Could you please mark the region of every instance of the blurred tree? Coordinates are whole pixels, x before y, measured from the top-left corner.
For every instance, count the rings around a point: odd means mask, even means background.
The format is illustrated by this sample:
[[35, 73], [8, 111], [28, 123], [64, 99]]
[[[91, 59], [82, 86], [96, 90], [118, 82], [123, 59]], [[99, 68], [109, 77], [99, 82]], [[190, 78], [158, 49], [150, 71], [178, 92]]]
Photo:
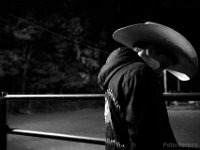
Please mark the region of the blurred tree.
[[[113, 31], [123, 26], [135, 23], [149, 21], [159, 22], [174, 27], [189, 37], [197, 50], [199, 46], [198, 37], [198, 23], [194, 20], [198, 17], [192, 17], [199, 12], [198, 5], [193, 2], [187, 2], [179, 3], [180, 0], [151, 0], [147, 1], [117, 0], [104, 0], [98, 1], [86, 0], [82, 1], [78, 0], [38, 0], [1, 0], [0, 5], [0, 90], [10, 93], [94, 93], [101, 92], [97, 84], [97, 74], [101, 66], [104, 64], [107, 57], [112, 50], [121, 45], [115, 42], [112, 38]], [[188, 83], [180, 83], [181, 91], [199, 91], [199, 86], [197, 86], [200, 77], [196, 75], [196, 78]], [[23, 102], [19, 105], [24, 108], [28, 107], [32, 109], [32, 106], [37, 104], [51, 106], [59, 102], [52, 103], [38, 102]], [[169, 75], [168, 78], [168, 87], [171, 91], [176, 88], [176, 80]]]
[[[100, 91], [96, 83], [96, 77], [100, 68], [104, 63], [108, 55], [117, 45], [112, 39], [111, 35], [114, 30], [125, 25], [139, 22], [150, 21], [157, 21], [163, 23], [169, 22], [164, 16], [168, 15], [170, 9], [172, 1], [164, 1], [152, 0], [147, 2], [141, 1], [122, 0], [99, 1], [85, 0], [87, 1], [71, 0], [66, 0], [54, 1], [42, 0], [38, 1], [34, 0], [22, 0], [18, 1], [10, 0], [0, 2], [1, 11], [0, 16], [1, 22], [0, 27], [0, 74], [2, 81], [2, 87], [7, 86], [7, 88], [2, 89], [14, 93], [47, 93], [96, 92]], [[182, 21], [179, 23], [182, 28]]]
[[[87, 93], [87, 86], [91, 86], [96, 85], [96, 74], [99, 67], [99, 61], [100, 49], [97, 48], [99, 43], [102, 44], [103, 39], [98, 41], [98, 43], [92, 44], [92, 42], [87, 41], [87, 37], [92, 35], [85, 31], [94, 28], [89, 24], [88, 20], [84, 20], [77, 16], [72, 17], [68, 20], [61, 14], [57, 13], [53, 13], [45, 19], [39, 20], [41, 19], [34, 18], [34, 12], [27, 13], [27, 17], [23, 18], [12, 16], [8, 22], [3, 25], [7, 30], [1, 30], [5, 33], [0, 40], [3, 42], [7, 39], [4, 45], [6, 47], [1, 47], [1, 69], [0, 71], [2, 79], [6, 79], [8, 76], [12, 76], [16, 80], [12, 82], [12, 88], [7, 92], [14, 93], [47, 93], [80, 92], [81, 88]], [[32, 22], [28, 20], [36, 20]], [[97, 89], [93, 89], [95, 93]]]

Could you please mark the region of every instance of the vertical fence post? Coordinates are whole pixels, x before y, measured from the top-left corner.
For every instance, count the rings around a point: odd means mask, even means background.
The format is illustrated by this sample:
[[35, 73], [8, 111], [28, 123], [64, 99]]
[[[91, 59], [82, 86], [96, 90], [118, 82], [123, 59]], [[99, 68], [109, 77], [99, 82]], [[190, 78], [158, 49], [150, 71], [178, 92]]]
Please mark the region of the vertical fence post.
[[7, 131], [6, 116], [6, 99], [4, 98], [5, 94], [4, 92], [1, 92], [0, 99], [0, 146], [1, 150], [6, 150], [7, 146]]

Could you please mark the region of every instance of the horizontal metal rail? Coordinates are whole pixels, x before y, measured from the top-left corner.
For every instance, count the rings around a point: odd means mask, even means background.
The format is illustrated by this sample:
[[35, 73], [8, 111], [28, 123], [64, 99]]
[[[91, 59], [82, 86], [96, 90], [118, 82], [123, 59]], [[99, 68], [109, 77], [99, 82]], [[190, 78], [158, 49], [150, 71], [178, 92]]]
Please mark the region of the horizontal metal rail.
[[7, 133], [10, 134], [19, 135], [28, 136], [44, 138], [52, 139], [63, 140], [67, 141], [80, 142], [94, 144], [101, 145], [105, 145], [105, 140], [100, 138], [89, 137], [83, 136], [78, 136], [66, 134], [53, 133], [49, 132], [45, 132], [29, 130], [17, 129], [9, 129]]
[[170, 101], [200, 101], [200, 92], [194, 92], [192, 93], [163, 93], [163, 96], [165, 100]]
[[104, 96], [104, 94], [7, 94], [3, 97], [7, 100], [22, 100], [26, 99], [31, 100], [42, 100], [59, 99], [71, 99], [88, 100], [103, 100]]
[[[4, 99], [9, 100], [22, 100], [26, 99], [31, 100], [42, 100], [59, 99], [71, 99], [88, 100], [103, 100], [104, 98], [104, 94], [35, 94], [8, 94], [4, 96]], [[200, 93], [198, 92], [196, 93], [163, 93], [163, 96], [165, 100], [170, 101], [191, 101], [189, 100], [196, 101], [200, 101]]]
[[[96, 138], [91, 137], [79, 136], [64, 134], [45, 132], [28, 130], [18, 129], [11, 129], [7, 126], [6, 121], [6, 101], [9, 100], [43, 100], [60, 99], [64, 99], [68, 100], [68, 99], [89, 100], [103, 100], [104, 98], [104, 94], [40, 94], [36, 95], [30, 94], [6, 94], [2, 93], [0, 99], [0, 145], [3, 150], [6, 150], [6, 146], [7, 142], [6, 137], [7, 139], [7, 134], [11, 134], [29, 136], [44, 138], [62, 140], [78, 142], [88, 143], [92, 144], [105, 145], [105, 141], [104, 139]], [[200, 93], [163, 93], [163, 96], [165, 100], [170, 101], [191, 101], [189, 100], [196, 101], [200, 101]]]

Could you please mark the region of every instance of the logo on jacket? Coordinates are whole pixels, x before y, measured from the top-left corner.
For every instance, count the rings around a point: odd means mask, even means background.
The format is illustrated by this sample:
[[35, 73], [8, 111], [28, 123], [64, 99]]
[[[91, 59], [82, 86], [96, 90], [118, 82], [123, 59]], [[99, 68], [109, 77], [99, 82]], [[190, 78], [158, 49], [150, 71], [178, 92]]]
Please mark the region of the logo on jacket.
[[111, 127], [113, 128], [111, 116], [109, 103], [107, 97], [105, 97], [105, 107], [104, 111], [105, 123], [108, 124], [110, 123]]

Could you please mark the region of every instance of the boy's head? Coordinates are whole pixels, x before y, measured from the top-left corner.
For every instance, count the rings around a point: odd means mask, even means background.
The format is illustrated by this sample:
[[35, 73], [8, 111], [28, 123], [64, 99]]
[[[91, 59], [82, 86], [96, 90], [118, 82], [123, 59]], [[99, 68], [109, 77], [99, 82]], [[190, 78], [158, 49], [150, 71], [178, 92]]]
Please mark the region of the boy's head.
[[[159, 68], [165, 68], [169, 72], [175, 76], [182, 81], [187, 81], [194, 77], [197, 72], [198, 66], [198, 59], [197, 54], [191, 43], [181, 34], [173, 29], [164, 25], [158, 23], [152, 22], [148, 22], [144, 23], [139, 23], [127, 26], [116, 30], [113, 34], [113, 39], [127, 47], [131, 49], [136, 49], [133, 47], [138, 47], [144, 50], [140, 52], [136, 50], [140, 56], [144, 58], [146, 62], [153, 62], [153, 66], [157, 66], [159, 61]], [[134, 44], [136, 43], [138, 44], [139, 41], [148, 42], [144, 47], [138, 46]], [[154, 48], [150, 48], [152, 44]], [[151, 61], [148, 59], [146, 58], [151, 58]], [[164, 60], [171, 60], [169, 61], [162, 61]], [[147, 55], [149, 57], [143, 57]], [[166, 68], [167, 65], [170, 66]]]
[[143, 59], [146, 64], [150, 66], [153, 70], [157, 70], [161, 71], [165, 69], [171, 65], [175, 65], [177, 63], [177, 59], [170, 51], [166, 50], [162, 47], [151, 43], [145, 42], [138, 42], [133, 45], [133, 50], [138, 53], [139, 56]]

